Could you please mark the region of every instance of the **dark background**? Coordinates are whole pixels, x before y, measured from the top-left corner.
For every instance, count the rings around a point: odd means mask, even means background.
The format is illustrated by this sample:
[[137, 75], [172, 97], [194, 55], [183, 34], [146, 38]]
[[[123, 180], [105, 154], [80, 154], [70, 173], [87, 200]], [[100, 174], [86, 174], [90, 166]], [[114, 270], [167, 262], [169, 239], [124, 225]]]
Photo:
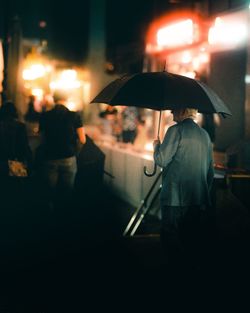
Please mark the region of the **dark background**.
[[[39, 38], [48, 40], [48, 53], [57, 58], [80, 63], [84, 62], [87, 56], [88, 50], [89, 20], [89, 7], [92, 0], [0, 0], [0, 37], [3, 37], [4, 29], [4, 21], [16, 15], [18, 15], [21, 20], [24, 38]], [[138, 45], [141, 47], [144, 43], [145, 35], [150, 22], [156, 18], [172, 10], [174, 11], [186, 8], [193, 9], [196, 2], [196, 5], [203, 1], [179, 0], [126, 0], [122, 1], [114, 0], [106, 0], [106, 28], [107, 50], [107, 59], [113, 59], [115, 55], [124, 53], [124, 46], [133, 50], [138, 49]], [[213, 15], [215, 7], [217, 11], [225, 9], [225, 5], [232, 8], [246, 4], [247, 0], [219, 0], [217, 1], [209, 1], [208, 6], [208, 10]], [[46, 27], [43, 28], [38, 25], [42, 21], [46, 21]]]
[[[21, 20], [22, 29], [24, 38], [45, 39], [48, 41], [48, 49], [47, 53], [57, 58], [81, 63], [86, 59], [88, 50], [89, 30], [89, 16], [90, 0], [77, 1], [59, 0], [0, 0], [1, 5], [0, 10], [0, 36], [3, 37], [4, 31], [4, 21], [17, 15]], [[152, 19], [170, 8], [175, 8], [183, 2], [189, 1], [176, 1], [170, 5], [168, 1], [158, 0], [128, 0], [124, 1], [110, 0], [106, 0], [106, 29], [107, 51], [108, 58], [110, 58], [120, 50], [124, 50], [124, 45], [142, 45], [148, 25]], [[46, 27], [39, 26], [41, 21], [46, 21]]]

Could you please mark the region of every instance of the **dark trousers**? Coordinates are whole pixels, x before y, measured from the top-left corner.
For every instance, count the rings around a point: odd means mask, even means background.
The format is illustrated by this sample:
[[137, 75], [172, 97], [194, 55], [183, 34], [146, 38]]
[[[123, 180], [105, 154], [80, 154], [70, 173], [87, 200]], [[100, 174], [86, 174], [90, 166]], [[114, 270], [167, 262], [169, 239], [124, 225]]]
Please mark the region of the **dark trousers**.
[[205, 235], [204, 231], [205, 219], [206, 212], [199, 206], [188, 206], [184, 207], [174, 206], [162, 206], [162, 221], [161, 240], [166, 259], [170, 270], [175, 270], [179, 272], [198, 268], [201, 264], [203, 259], [205, 246]]

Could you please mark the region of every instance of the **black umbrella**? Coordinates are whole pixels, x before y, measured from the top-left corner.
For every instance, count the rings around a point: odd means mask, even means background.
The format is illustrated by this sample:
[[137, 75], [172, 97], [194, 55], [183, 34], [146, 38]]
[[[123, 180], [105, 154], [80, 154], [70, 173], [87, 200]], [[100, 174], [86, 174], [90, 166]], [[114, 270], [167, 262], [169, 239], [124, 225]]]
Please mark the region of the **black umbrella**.
[[180, 75], [174, 74], [167, 72], [147, 72], [130, 75], [126, 75], [113, 81], [104, 88], [90, 103], [106, 103], [112, 105], [118, 105], [133, 106], [157, 110], [161, 110], [183, 108], [196, 108], [201, 113], [220, 113], [223, 115], [231, 115], [230, 111], [219, 97], [213, 90], [203, 83], [197, 80]]
[[[232, 115], [230, 111], [216, 93], [209, 87], [205, 84], [197, 80], [189, 78], [185, 76], [175, 74], [164, 71], [162, 72], [150, 72], [138, 73], [131, 75], [125, 75], [122, 77], [115, 80], [109, 84], [90, 102], [93, 103], [104, 103], [112, 105], [137, 106], [135, 107], [145, 108], [162, 111], [163, 110], [170, 110], [182, 108], [195, 108], [201, 113], [220, 113], [224, 118], [228, 115]], [[146, 175], [151, 176], [153, 175], [147, 173], [144, 171]], [[159, 127], [158, 129], [158, 136], [159, 134]]]

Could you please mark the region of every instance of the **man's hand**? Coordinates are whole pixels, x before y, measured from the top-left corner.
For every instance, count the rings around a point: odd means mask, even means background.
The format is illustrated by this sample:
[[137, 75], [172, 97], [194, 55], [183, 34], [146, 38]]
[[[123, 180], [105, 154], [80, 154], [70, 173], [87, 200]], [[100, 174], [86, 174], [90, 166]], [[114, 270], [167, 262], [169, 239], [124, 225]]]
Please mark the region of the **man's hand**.
[[153, 141], [153, 148], [154, 148], [161, 143], [159, 139], [157, 139]]

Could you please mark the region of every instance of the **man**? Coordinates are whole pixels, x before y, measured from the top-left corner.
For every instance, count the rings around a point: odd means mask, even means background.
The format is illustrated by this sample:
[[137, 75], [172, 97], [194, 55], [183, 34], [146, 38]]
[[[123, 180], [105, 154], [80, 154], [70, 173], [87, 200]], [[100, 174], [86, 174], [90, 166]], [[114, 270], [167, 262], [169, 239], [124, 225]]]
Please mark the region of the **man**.
[[42, 139], [44, 152], [44, 169], [43, 174], [47, 185], [49, 189], [49, 195], [52, 206], [62, 207], [69, 206], [74, 185], [75, 177], [77, 170], [77, 163], [76, 156], [78, 139], [81, 144], [85, 144], [86, 140], [85, 132], [83, 126], [80, 116], [77, 115], [77, 113], [69, 111], [66, 106], [67, 98], [65, 94], [57, 92], [53, 95], [55, 104], [52, 110], [42, 113], [40, 121], [39, 129], [42, 135]]
[[171, 260], [174, 266], [184, 266], [188, 260], [191, 264], [198, 261], [199, 241], [200, 222], [202, 213], [206, 206], [210, 204], [210, 190], [214, 176], [213, 167], [212, 145], [209, 137], [206, 131], [201, 128], [194, 120], [196, 118], [197, 110], [189, 108], [172, 111], [174, 121], [178, 123], [170, 127], [167, 132], [162, 143], [158, 140], [154, 140], [154, 159], [157, 165], [163, 168], [163, 177], [161, 194], [162, 230], [161, 237], [163, 245], [167, 249], [168, 259], [171, 264]]

